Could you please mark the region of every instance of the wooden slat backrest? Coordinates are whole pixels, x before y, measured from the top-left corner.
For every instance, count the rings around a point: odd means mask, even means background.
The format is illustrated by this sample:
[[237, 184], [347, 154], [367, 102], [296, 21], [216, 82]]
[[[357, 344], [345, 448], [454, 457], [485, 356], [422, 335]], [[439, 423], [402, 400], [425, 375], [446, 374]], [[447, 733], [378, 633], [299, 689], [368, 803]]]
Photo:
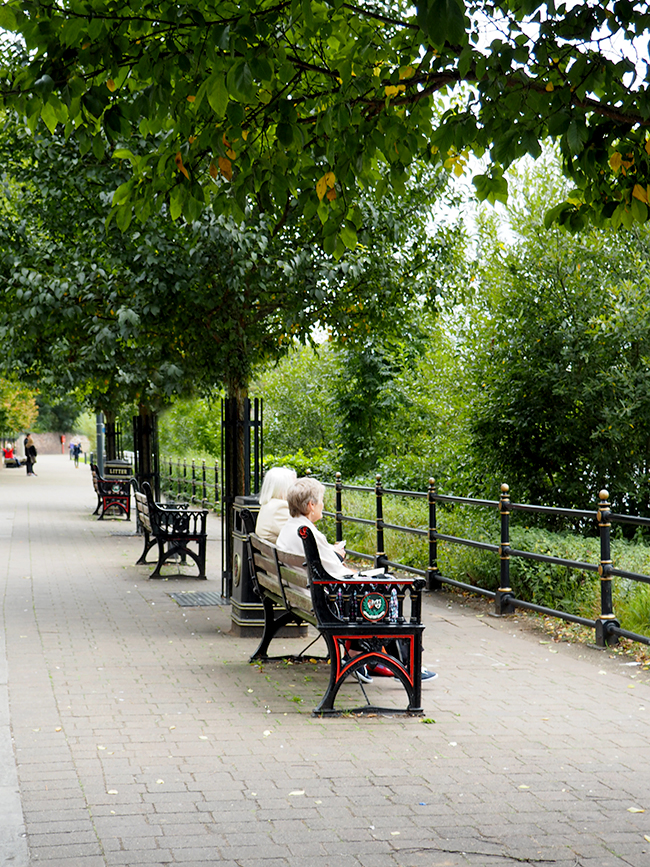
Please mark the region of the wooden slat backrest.
[[138, 491], [134, 491], [136, 507], [139, 520], [142, 525], [150, 533], [152, 532], [148, 501], [146, 496], [142, 493]]

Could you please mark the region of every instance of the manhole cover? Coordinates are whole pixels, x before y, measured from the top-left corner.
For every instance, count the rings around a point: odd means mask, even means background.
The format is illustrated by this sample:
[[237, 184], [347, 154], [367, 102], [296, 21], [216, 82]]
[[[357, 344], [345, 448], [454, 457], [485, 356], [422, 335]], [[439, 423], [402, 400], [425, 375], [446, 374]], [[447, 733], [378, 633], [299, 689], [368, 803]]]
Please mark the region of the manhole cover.
[[204, 592], [177, 592], [167, 594], [182, 607], [193, 607], [224, 606], [230, 604], [229, 601], [222, 597], [219, 593], [210, 591]]

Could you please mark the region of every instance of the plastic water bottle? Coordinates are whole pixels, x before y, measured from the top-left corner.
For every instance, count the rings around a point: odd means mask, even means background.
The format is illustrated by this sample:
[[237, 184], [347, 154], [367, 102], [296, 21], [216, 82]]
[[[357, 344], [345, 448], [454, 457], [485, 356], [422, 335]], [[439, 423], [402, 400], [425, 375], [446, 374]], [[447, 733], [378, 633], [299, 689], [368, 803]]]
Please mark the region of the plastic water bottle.
[[398, 605], [397, 592], [394, 587], [391, 592], [389, 607], [389, 619], [391, 623], [396, 623], [398, 619], [399, 607]]

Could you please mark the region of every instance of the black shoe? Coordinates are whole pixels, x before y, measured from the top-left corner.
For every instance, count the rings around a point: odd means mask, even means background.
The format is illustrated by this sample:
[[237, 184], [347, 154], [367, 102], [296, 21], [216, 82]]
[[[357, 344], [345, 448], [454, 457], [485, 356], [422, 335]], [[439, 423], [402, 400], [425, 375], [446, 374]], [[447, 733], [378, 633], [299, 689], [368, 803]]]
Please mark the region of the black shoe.
[[421, 674], [421, 682], [432, 680], [438, 678], [438, 673], [434, 672], [428, 670], [424, 667], [422, 667]]

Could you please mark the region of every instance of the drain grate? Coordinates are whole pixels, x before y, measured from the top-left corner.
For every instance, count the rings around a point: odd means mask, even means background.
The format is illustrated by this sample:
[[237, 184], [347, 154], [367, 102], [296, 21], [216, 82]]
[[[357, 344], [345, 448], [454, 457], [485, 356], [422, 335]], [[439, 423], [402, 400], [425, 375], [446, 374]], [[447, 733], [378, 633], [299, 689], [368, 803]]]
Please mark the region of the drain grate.
[[177, 592], [167, 594], [182, 607], [196, 607], [223, 606], [230, 605], [229, 600], [224, 599], [219, 593], [212, 591], [200, 592], [185, 591], [187, 592]]

